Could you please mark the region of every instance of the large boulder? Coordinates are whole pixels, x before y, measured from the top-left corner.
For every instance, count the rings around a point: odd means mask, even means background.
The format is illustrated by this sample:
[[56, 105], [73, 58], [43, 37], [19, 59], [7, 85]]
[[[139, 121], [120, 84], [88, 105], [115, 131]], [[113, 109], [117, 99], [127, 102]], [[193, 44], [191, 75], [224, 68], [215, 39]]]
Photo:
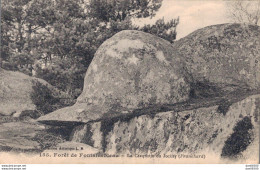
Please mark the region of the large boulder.
[[152, 35], [138, 31], [122, 31], [111, 38], [101, 45], [96, 54], [86, 74], [84, 88], [82, 93], [78, 99], [78, 103], [83, 103], [103, 105], [108, 105], [112, 107], [120, 107], [128, 109], [133, 109], [140, 108], [155, 104], [171, 104], [187, 100], [189, 92], [189, 86], [185, 80], [183, 65], [179, 57], [174, 55], [174, 52], [170, 43], [162, 39]]
[[180, 56], [184, 59], [187, 64], [187, 68], [193, 77], [194, 79], [194, 85], [208, 85], [218, 87], [225, 91], [231, 91], [239, 89], [253, 89], [251, 90], [259, 89], [260, 85], [260, 27], [255, 25], [229, 24], [222, 24], [220, 25], [216, 25], [210, 26], [197, 30], [185, 37], [175, 42], [173, 46], [174, 46], [175, 51], [178, 51]]
[[186, 101], [189, 97], [190, 87], [187, 81], [189, 78], [186, 72], [184, 64], [181, 60], [175, 53], [170, 43], [160, 38], [144, 32], [130, 30], [126, 30], [116, 34], [111, 38], [105, 41], [98, 49], [93, 60], [90, 65], [87, 71], [84, 82], [84, 88], [82, 93], [77, 100], [77, 104], [72, 107], [59, 110], [40, 118], [39, 121], [43, 122], [60, 121], [86, 121], [95, 120], [102, 117], [106, 113], [129, 113], [133, 110], [155, 105], [170, 104]]
[[0, 68], [0, 116], [14, 116], [12, 117], [28, 116], [33, 118], [37, 118], [42, 114], [46, 114], [47, 111], [53, 111], [59, 104], [61, 108], [62, 106], [63, 100], [70, 97], [69, 96], [55, 88], [43, 80], [29, 76], [19, 72], [9, 71]]

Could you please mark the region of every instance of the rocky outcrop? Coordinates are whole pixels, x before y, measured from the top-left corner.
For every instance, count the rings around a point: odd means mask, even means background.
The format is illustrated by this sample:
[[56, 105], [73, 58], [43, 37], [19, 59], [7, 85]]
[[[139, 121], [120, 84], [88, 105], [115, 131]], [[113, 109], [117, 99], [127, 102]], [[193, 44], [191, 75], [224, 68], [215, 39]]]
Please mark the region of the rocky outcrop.
[[41, 146], [39, 145], [41, 144], [36, 141], [31, 139], [35, 136], [36, 136], [37, 132], [44, 131], [45, 127], [42, 125], [32, 123], [14, 122], [10, 122], [8, 123], [4, 123], [0, 124], [0, 138], [1, 136], [0, 145], [0, 151], [9, 151], [13, 150], [26, 151], [31, 151], [40, 150]]
[[[18, 121], [16, 122], [10, 122], [0, 123], [0, 152], [23, 152], [30, 153], [28, 152], [38, 153], [49, 148], [65, 147], [71, 145], [73, 146], [73, 143], [69, 142], [64, 142], [69, 140], [69, 135], [73, 129], [70, 127], [52, 127], [41, 124], [34, 121]], [[86, 149], [88, 147], [83, 147]]]
[[[139, 116], [138, 117], [101, 121], [90, 123], [76, 127], [72, 133], [71, 140], [77, 142], [84, 143], [103, 150], [104, 152], [112, 154], [150, 154], [156, 155], [157, 154], [198, 153], [206, 150], [215, 154], [220, 157], [235, 157], [247, 152], [256, 154], [251, 156], [257, 156], [257, 146], [259, 136], [259, 125], [260, 95], [253, 95], [248, 97], [244, 97], [237, 102], [230, 104], [227, 101], [220, 104], [207, 107], [202, 107], [195, 109], [176, 112], [175, 111], [163, 112]], [[228, 101], [232, 103], [232, 98]], [[248, 148], [252, 149], [250, 151], [246, 150]]]
[[193, 85], [202, 84], [210, 86], [219, 87], [224, 91], [232, 91], [238, 89], [260, 89], [260, 27], [255, 25], [231, 24], [222, 24], [220, 25], [215, 25], [206, 27], [198, 30], [179, 40], [174, 43], [174, 48], [185, 61], [187, 64], [187, 68], [193, 77]]
[[84, 90], [74, 106], [61, 109], [39, 118], [38, 121], [43, 123], [57, 126], [61, 125], [74, 126], [70, 139], [73, 142], [84, 143], [109, 154], [128, 154], [157, 155], [186, 153], [190, 154], [203, 153], [214, 153], [216, 157], [223, 158], [227, 157], [249, 159], [258, 156], [260, 96], [259, 91], [259, 27], [234, 24], [224, 24], [203, 28], [193, 33], [175, 43], [173, 47], [165, 41], [150, 35], [136, 31], [124, 31], [116, 35], [102, 44], [97, 53], [86, 74]]
[[0, 116], [6, 116], [21, 117], [28, 116], [33, 118], [37, 118], [48, 111], [53, 111], [52, 109], [48, 109], [48, 107], [56, 107], [57, 104], [62, 106], [62, 100], [69, 98], [69, 96], [55, 88], [49, 84], [45, 81], [40, 79], [28, 76], [22, 73], [10, 71], [5, 70], [0, 68]]
[[108, 114], [121, 114], [130, 113], [134, 110], [154, 105], [168, 104], [172, 104], [185, 101], [189, 98], [190, 87], [187, 81], [189, 77], [186, 73], [184, 64], [178, 56], [174, 52], [170, 43], [162, 39], [152, 35], [138, 31], [133, 31], [127, 30], [119, 33], [104, 42], [97, 51], [94, 58], [87, 71], [84, 82], [85, 82], [83, 92], [79, 97], [75, 106], [57, 111], [40, 118], [39, 121], [47, 123], [57, 123], [63, 121], [85, 122], [98, 119]]

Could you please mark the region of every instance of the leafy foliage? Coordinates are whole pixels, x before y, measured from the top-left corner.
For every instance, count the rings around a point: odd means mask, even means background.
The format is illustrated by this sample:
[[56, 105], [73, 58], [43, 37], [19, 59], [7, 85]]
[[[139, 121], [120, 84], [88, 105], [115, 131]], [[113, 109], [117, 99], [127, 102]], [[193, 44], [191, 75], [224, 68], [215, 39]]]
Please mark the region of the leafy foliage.
[[155, 12], [161, 7], [161, 4], [162, 0], [141, 0], [143, 1], [137, 0], [90, 0], [90, 2], [88, 6], [87, 6], [89, 10], [88, 12], [90, 16], [97, 19], [105, 22], [109, 22], [111, 20], [117, 21], [118, 20], [122, 21], [126, 19], [127, 17], [142, 18], [151, 17], [155, 16]]
[[142, 28], [141, 29], [142, 31], [147, 32], [151, 34], [156, 35], [173, 43], [173, 40], [177, 39], [176, 38], [177, 33], [176, 32], [176, 28], [179, 23], [179, 18], [178, 18], [175, 20], [173, 19], [166, 23], [164, 20], [164, 18], [157, 20], [155, 24], [153, 25], [146, 25]]
[[31, 95], [32, 100], [36, 106], [38, 110], [44, 113], [44, 114], [49, 113], [55, 110], [57, 108], [53, 108], [56, 106], [55, 105], [60, 101], [53, 96], [51, 91], [45, 86], [38, 82], [35, 82], [35, 85], [33, 87], [34, 92]]
[[64, 98], [62, 97], [67, 97], [59, 94], [53, 90], [49, 89], [52, 87], [49, 87], [37, 81], [33, 81], [34, 85], [32, 86], [33, 90], [33, 92], [29, 95], [36, 106], [37, 107], [37, 111], [42, 114], [46, 114], [66, 106], [73, 104], [73, 101], [68, 98]]

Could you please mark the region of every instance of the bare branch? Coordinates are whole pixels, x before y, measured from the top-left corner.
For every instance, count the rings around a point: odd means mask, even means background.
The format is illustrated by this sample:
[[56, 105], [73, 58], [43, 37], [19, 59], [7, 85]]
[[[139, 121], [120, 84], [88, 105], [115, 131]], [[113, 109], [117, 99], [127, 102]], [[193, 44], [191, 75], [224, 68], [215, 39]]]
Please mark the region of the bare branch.
[[260, 1], [247, 1], [237, 0], [235, 1], [231, 1], [227, 2], [227, 4], [229, 16], [232, 20], [236, 22], [253, 24], [257, 25], [259, 21], [260, 16]]

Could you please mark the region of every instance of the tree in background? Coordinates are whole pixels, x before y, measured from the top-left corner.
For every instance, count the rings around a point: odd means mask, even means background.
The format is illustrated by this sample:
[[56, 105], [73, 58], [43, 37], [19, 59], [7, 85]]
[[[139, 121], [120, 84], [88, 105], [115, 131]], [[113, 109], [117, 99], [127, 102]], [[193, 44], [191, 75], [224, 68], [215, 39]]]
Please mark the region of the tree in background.
[[118, 20], [122, 21], [126, 19], [127, 17], [136, 18], [140, 18], [153, 17], [155, 16], [155, 12], [161, 7], [162, 1], [163, 0], [90, 0], [89, 4], [87, 5], [88, 13], [90, 16], [97, 19], [105, 22], [109, 22], [111, 20], [117, 21]]
[[145, 32], [147, 32], [154, 35], [158, 35], [157, 36], [169, 41], [169, 42], [173, 43], [176, 38], [177, 33], [176, 32], [176, 28], [179, 23], [179, 16], [177, 19], [173, 19], [168, 22], [166, 22], [165, 23], [164, 18], [157, 20], [155, 24], [153, 25], [149, 25], [151, 24], [146, 25], [139, 30], [141, 30]]
[[[10, 29], [11, 31], [12, 27], [13, 20], [11, 12], [5, 9], [6, 8], [1, 8], [1, 65], [4, 59], [4, 61], [8, 60], [8, 59], [10, 55], [9, 44], [13, 43], [12, 37], [9, 31]], [[4, 2], [2, 2], [1, 6], [5, 5], [4, 4]]]
[[48, 81], [53, 85], [72, 95], [79, 87], [84, 86], [82, 82], [86, 68], [81, 63], [85, 64], [91, 61], [90, 55], [89, 54], [92, 49], [91, 42], [87, 42], [86, 37], [93, 32], [91, 22], [87, 21], [83, 9], [80, 5], [80, 0], [44, 0], [4, 0], [2, 4], [2, 17], [1, 24], [5, 26], [2, 30], [3, 39], [2, 39], [1, 54], [4, 68], [10, 70], [17, 70], [25, 73], [31, 75], [36, 71], [36, 76], [44, 79]]
[[[150, 33], [156, 35], [173, 43], [176, 38], [176, 28], [179, 22], [179, 18], [170, 20], [169, 22], [165, 22], [164, 18], [157, 20], [155, 24], [151, 25], [151, 24], [140, 27], [134, 26], [131, 21], [131, 19], [151, 17], [151, 18], [155, 16], [156, 11], [161, 7], [162, 0], [141, 0], [143, 1], [137, 0], [90, 0], [90, 2], [87, 6], [88, 11], [88, 15], [97, 20], [104, 23], [110, 25], [112, 30], [112, 35], [119, 31], [127, 29], [134, 29], [139, 30]], [[120, 27], [123, 23], [124, 27]]]
[[2, 0], [2, 8], [1, 6], [2, 18], [1, 22], [2, 28], [1, 32], [2, 36], [1, 55], [5, 63], [3, 67], [10, 70], [16, 70], [42, 78], [75, 98], [80, 94], [83, 87], [85, 73], [99, 46], [107, 39], [122, 30], [140, 30], [157, 35], [172, 42], [176, 37], [176, 33], [175, 29], [179, 22], [179, 19], [166, 22], [162, 19], [158, 20], [154, 25], [146, 25], [143, 27], [137, 27], [132, 23], [132, 19], [137, 18], [153, 17], [161, 6], [163, 0], [80, 0]]
[[235, 1], [228, 1], [226, 2], [227, 4], [229, 16], [233, 21], [240, 23], [247, 23], [257, 25], [259, 24], [260, 16], [260, 1], [247, 1], [237, 0]]
[[1, 48], [2, 48], [1, 53], [2, 60], [6, 61], [8, 63], [4, 66], [8, 69], [13, 70], [18, 70], [23, 72], [27, 74], [31, 74], [32, 66], [37, 59], [34, 53], [35, 50], [40, 43], [37, 37], [38, 31], [46, 27], [46, 22], [51, 20], [48, 18], [52, 18], [52, 13], [53, 9], [48, 10], [48, 6], [51, 1], [49, 0], [44, 1], [34, 0], [2, 0], [1, 5], [1, 13], [2, 11], [1, 19], [1, 23], [2, 27], [1, 32], [2, 37]]

